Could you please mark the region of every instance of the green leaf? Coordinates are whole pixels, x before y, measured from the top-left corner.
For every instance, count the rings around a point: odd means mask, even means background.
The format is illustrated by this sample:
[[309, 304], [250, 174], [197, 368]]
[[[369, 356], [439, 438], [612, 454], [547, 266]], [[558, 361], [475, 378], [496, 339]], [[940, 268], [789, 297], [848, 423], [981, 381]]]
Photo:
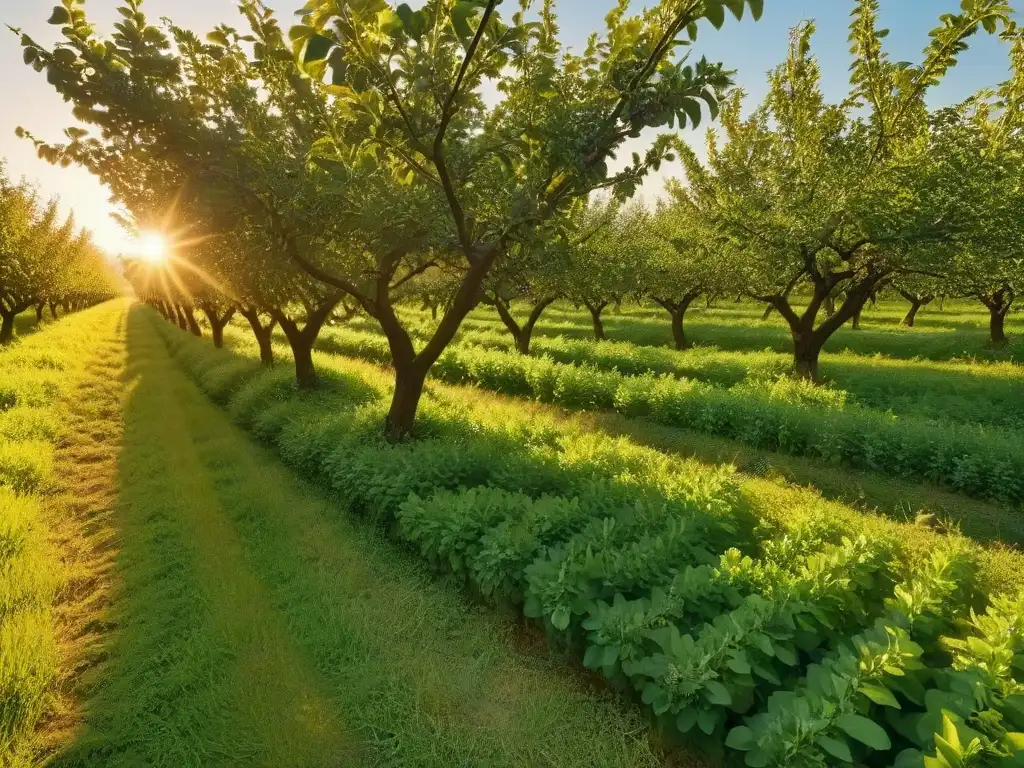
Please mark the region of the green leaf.
[[725, 741], [726, 746], [739, 751], [747, 751], [754, 748], [756, 741], [753, 731], [748, 726], [737, 726], [730, 730]]
[[855, 714], [846, 714], [839, 717], [836, 721], [836, 725], [849, 736], [876, 750], [888, 750], [891, 746], [891, 742], [887, 733], [882, 727], [868, 718]]
[[556, 608], [551, 617], [552, 624], [557, 630], [564, 631], [569, 626], [570, 618], [570, 612], [567, 606], [561, 605]]
[[693, 99], [687, 98], [682, 100], [681, 107], [690, 121], [692, 128], [696, 129], [700, 124], [702, 117], [702, 113], [700, 103]]
[[378, 13], [377, 17], [378, 21], [378, 25], [381, 32], [389, 36], [393, 36], [404, 29], [404, 25], [399, 15], [388, 7]]
[[67, 9], [61, 6], [56, 6], [48, 20], [47, 23], [55, 25], [63, 25], [68, 24], [71, 20], [71, 14]]
[[864, 695], [874, 703], [899, 709], [902, 709], [898, 701], [889, 689], [879, 685], [869, 684], [864, 684], [857, 691]]
[[725, 20], [725, 11], [721, 0], [711, 0], [706, 4], [705, 16], [716, 29], [721, 29]]
[[745, 0], [724, 0], [725, 5], [731, 12], [737, 20], [741, 20], [745, 9]]
[[701, 709], [698, 713], [697, 719], [698, 725], [703, 733], [710, 736], [714, 732], [718, 722], [718, 718], [716, 714], [716, 710]]
[[474, 3], [464, 0], [455, 4], [451, 10], [451, 17], [453, 25], [457, 35], [462, 39], [467, 39], [473, 36], [475, 31], [469, 26], [469, 18], [477, 11], [477, 7]]
[[697, 709], [689, 705], [678, 714], [676, 721], [676, 725], [679, 731], [684, 734], [689, 732], [697, 722], [698, 714]]
[[755, 21], [760, 20], [763, 12], [763, 0], [749, 0], [752, 16]]
[[413, 11], [408, 4], [403, 3], [396, 8], [397, 14], [401, 20], [405, 31], [408, 36], [413, 39], [419, 41], [422, 37], [425, 31], [425, 22], [423, 14], [418, 11]]
[[853, 763], [853, 757], [848, 744], [844, 741], [822, 734], [817, 737], [816, 742], [820, 747], [831, 755], [845, 762], [849, 763]]
[[721, 683], [715, 680], [710, 680], [705, 685], [705, 696], [709, 703], [719, 706], [729, 706], [732, 702], [732, 698], [727, 688]]
[[302, 60], [303, 64], [324, 60], [335, 43], [331, 39], [318, 34], [313, 34], [308, 40], [304, 48]]

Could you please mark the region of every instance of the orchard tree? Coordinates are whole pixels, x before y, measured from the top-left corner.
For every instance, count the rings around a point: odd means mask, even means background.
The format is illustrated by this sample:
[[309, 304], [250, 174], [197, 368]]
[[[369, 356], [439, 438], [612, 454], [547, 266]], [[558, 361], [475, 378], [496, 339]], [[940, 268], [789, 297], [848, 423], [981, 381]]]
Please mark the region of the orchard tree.
[[[979, 179], [988, 171], [981, 165], [964, 167], [959, 147], [947, 145], [948, 134], [925, 106], [925, 96], [955, 64], [971, 36], [980, 30], [1015, 35], [1008, 4], [1002, 0], [963, 0], [960, 14], [945, 14], [931, 34], [920, 67], [892, 62], [881, 46], [888, 31], [877, 28], [878, 0], [857, 0], [850, 28], [852, 63], [850, 95], [839, 104], [828, 104], [821, 89], [819, 65], [811, 53], [813, 22], [794, 30], [787, 60], [769, 75], [769, 95], [748, 118], [741, 115], [742, 92], [724, 103], [721, 118], [727, 143], [709, 131], [707, 165], [702, 164], [691, 150], [682, 153], [689, 184], [683, 192], [689, 202], [742, 252], [739, 274], [745, 294], [773, 305], [791, 328], [796, 373], [816, 380], [820, 350], [831, 335], [859, 312], [868, 298], [898, 275], [941, 274], [952, 257], [952, 240], [978, 231], [977, 211], [994, 201], [981, 184], [963, 184], [963, 173]], [[811, 290], [804, 309], [795, 307], [786, 291], [803, 282]], [[823, 306], [841, 293], [844, 298], [834, 313], [819, 320]]]
[[902, 298], [911, 304], [900, 324], [907, 327], [913, 327], [918, 313], [921, 309], [931, 303], [947, 289], [949, 282], [947, 276], [932, 277], [925, 275], [910, 275], [896, 277], [892, 282], [892, 286]]
[[601, 341], [606, 338], [602, 318], [603, 311], [611, 304], [619, 306], [626, 295], [638, 293], [644, 243], [643, 239], [637, 236], [639, 230], [648, 224], [645, 210], [639, 202], [624, 207], [614, 197], [582, 205], [575, 217], [575, 231], [568, 232], [564, 238], [565, 266], [560, 270], [559, 281], [562, 295], [573, 303], [586, 307], [591, 317], [595, 340]]
[[[727, 9], [739, 17], [747, 6], [759, 17], [762, 0], [663, 0], [639, 17], [627, 17], [625, 0], [608, 15], [606, 35], [592, 37], [582, 55], [566, 51], [560, 46], [553, 2], [544, 2], [537, 21], [527, 21], [528, 1], [506, 21], [497, 12], [498, 0], [429, 0], [418, 10], [374, 0], [340, 5], [330, 0], [308, 2], [302, 25], [291, 31], [296, 52], [312, 79], [335, 95], [334, 110], [324, 112], [320, 149], [324, 160], [336, 163], [332, 176], [341, 184], [350, 180], [352, 164], [369, 157], [411, 194], [420, 189], [438, 201], [445, 215], [431, 251], [446, 254], [448, 266], [462, 275], [457, 292], [431, 337], [418, 351], [391, 306], [387, 290], [369, 294], [348, 278], [337, 260], [299, 259], [310, 273], [352, 295], [380, 323], [390, 345], [397, 381], [387, 420], [387, 433], [397, 439], [410, 433], [427, 372], [454, 337], [464, 317], [478, 303], [487, 276], [496, 265], [535, 253], [533, 241], [544, 223], [596, 189], [610, 189], [620, 198], [629, 197], [643, 178], [671, 154], [671, 139], [661, 138], [619, 173], [609, 172], [608, 161], [625, 140], [646, 128], [698, 123], [703, 107], [713, 110], [729, 79], [721, 65], [680, 60], [677, 54], [693, 45], [702, 18], [720, 28]], [[487, 107], [481, 89], [492, 81], [504, 97], [497, 106]], [[394, 246], [396, 255], [420, 252], [423, 246], [414, 236]], [[374, 205], [368, 195], [352, 202]]]
[[40, 320], [43, 305], [62, 306], [68, 312], [111, 297], [115, 292], [111, 273], [101, 253], [95, 247], [86, 231], [77, 231], [72, 216], [61, 222], [56, 200], [40, 207], [38, 192], [25, 182], [14, 183], [8, 178], [4, 165], [0, 162], [0, 344], [12, 341], [16, 316], [34, 306]]
[[676, 348], [682, 350], [691, 346], [684, 329], [685, 313], [700, 295], [715, 295], [732, 290], [730, 258], [734, 253], [727, 240], [715, 229], [702, 222], [699, 213], [689, 202], [679, 183], [673, 180], [667, 185], [671, 203], [660, 205], [648, 222], [635, 228], [636, 235], [645, 241], [645, 262], [641, 273], [645, 293], [670, 314], [673, 339]]
[[[571, 235], [565, 227], [546, 226], [547, 235], [512, 244], [508, 257], [493, 265], [481, 286], [480, 302], [493, 306], [512, 337], [517, 351], [522, 354], [529, 354], [533, 331], [545, 310], [559, 298], [564, 273], [567, 268], [567, 256], [564, 238]], [[525, 305], [528, 310], [526, 317], [521, 320], [516, 317], [516, 305]], [[461, 286], [463, 276], [458, 272], [457, 281]]]

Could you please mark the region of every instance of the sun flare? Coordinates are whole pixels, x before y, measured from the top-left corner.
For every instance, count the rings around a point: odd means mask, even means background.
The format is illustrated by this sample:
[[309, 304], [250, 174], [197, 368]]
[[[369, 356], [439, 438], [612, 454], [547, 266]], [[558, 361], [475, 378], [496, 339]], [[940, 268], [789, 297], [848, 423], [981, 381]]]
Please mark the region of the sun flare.
[[162, 234], [155, 232], [143, 232], [136, 239], [133, 245], [133, 250], [136, 256], [142, 260], [152, 264], [160, 264], [167, 260], [169, 249], [167, 240]]

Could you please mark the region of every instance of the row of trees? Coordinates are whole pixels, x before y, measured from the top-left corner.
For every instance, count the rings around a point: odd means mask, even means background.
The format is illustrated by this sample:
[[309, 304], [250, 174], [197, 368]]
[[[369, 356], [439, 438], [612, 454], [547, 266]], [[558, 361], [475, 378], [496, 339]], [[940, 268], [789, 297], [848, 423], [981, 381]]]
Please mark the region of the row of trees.
[[[170, 219], [184, 247], [174, 269], [135, 275], [142, 292], [186, 328], [198, 307], [215, 326], [232, 310], [244, 315], [261, 340], [278, 324], [292, 347], [299, 384], [315, 385], [311, 346], [332, 313], [362, 311], [378, 322], [390, 345], [397, 381], [385, 429], [394, 440], [410, 434], [426, 374], [475, 305], [492, 303], [525, 351], [535, 319], [556, 295], [590, 307], [598, 335], [603, 307], [639, 290], [669, 310], [681, 345], [685, 308], [702, 293], [734, 289], [771, 303], [792, 326], [798, 367], [814, 376], [817, 347], [882, 285], [918, 271], [923, 258], [948, 262], [947, 253], [995, 257], [1015, 225], [1007, 210], [1021, 192], [1010, 161], [1020, 145], [1021, 41], [1001, 0], [963, 0], [962, 14], [942, 16], [919, 68], [892, 63], [882, 54], [876, 0], [859, 0], [852, 27], [854, 91], [840, 106], [825, 103], [810, 47], [811, 25], [796, 32], [789, 58], [772, 76], [769, 98], [746, 119], [725, 67], [690, 56], [700, 30], [723, 28], [727, 15], [762, 14], [762, 0], [664, 0], [633, 18], [624, 0], [607, 16], [607, 29], [577, 54], [562, 48], [552, 0], [531, 13], [528, 0], [507, 18], [498, 14], [498, 0], [430, 0], [417, 10], [376, 0], [308, 2], [288, 34], [259, 0], [241, 0], [245, 30], [222, 25], [204, 38], [172, 24], [150, 25], [138, 0], [126, 0], [114, 35], [102, 39], [89, 24], [80, 0], [63, 0], [49, 19], [61, 27], [62, 41], [51, 49], [23, 35], [24, 56], [72, 106], [80, 123], [57, 145], [30, 136], [45, 159], [82, 164], [102, 179], [140, 224]], [[979, 30], [1003, 34], [1014, 48], [1014, 80], [953, 109], [929, 112], [924, 99]], [[647, 174], [679, 155], [689, 181], [671, 188], [671, 202], [652, 212], [627, 203]], [[417, 350], [395, 305], [405, 299], [444, 309], [431, 337]], [[720, 147], [712, 132], [706, 166], [673, 132], [720, 116], [728, 142]], [[618, 149], [647, 128], [663, 129], [647, 150], [610, 170]], [[511, 301], [528, 298], [534, 309], [524, 323], [513, 318]], [[813, 293], [800, 315], [788, 299], [795, 288]], [[817, 321], [824, 302], [845, 296], [830, 319]], [[485, 83], [496, 86], [501, 98], [491, 106], [482, 96]]]
[[109, 266], [100, 252], [92, 243], [88, 231], [78, 231], [71, 216], [61, 221], [56, 201], [42, 202], [37, 190], [24, 181], [14, 182], [9, 178], [4, 164], [0, 160], [0, 344], [13, 340], [15, 317], [31, 308], [35, 308], [37, 320], [42, 321], [44, 309], [48, 306], [53, 317], [57, 317], [59, 307], [68, 312], [108, 299], [115, 293], [115, 282]]

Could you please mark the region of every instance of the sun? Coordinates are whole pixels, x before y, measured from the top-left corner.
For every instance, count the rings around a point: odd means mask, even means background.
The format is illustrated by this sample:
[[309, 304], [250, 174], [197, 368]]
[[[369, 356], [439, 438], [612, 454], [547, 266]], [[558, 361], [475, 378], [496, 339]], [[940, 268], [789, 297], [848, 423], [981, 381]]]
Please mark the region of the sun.
[[168, 259], [169, 246], [166, 238], [158, 232], [142, 232], [135, 240], [132, 246], [135, 255], [142, 260], [152, 264], [162, 264]]

